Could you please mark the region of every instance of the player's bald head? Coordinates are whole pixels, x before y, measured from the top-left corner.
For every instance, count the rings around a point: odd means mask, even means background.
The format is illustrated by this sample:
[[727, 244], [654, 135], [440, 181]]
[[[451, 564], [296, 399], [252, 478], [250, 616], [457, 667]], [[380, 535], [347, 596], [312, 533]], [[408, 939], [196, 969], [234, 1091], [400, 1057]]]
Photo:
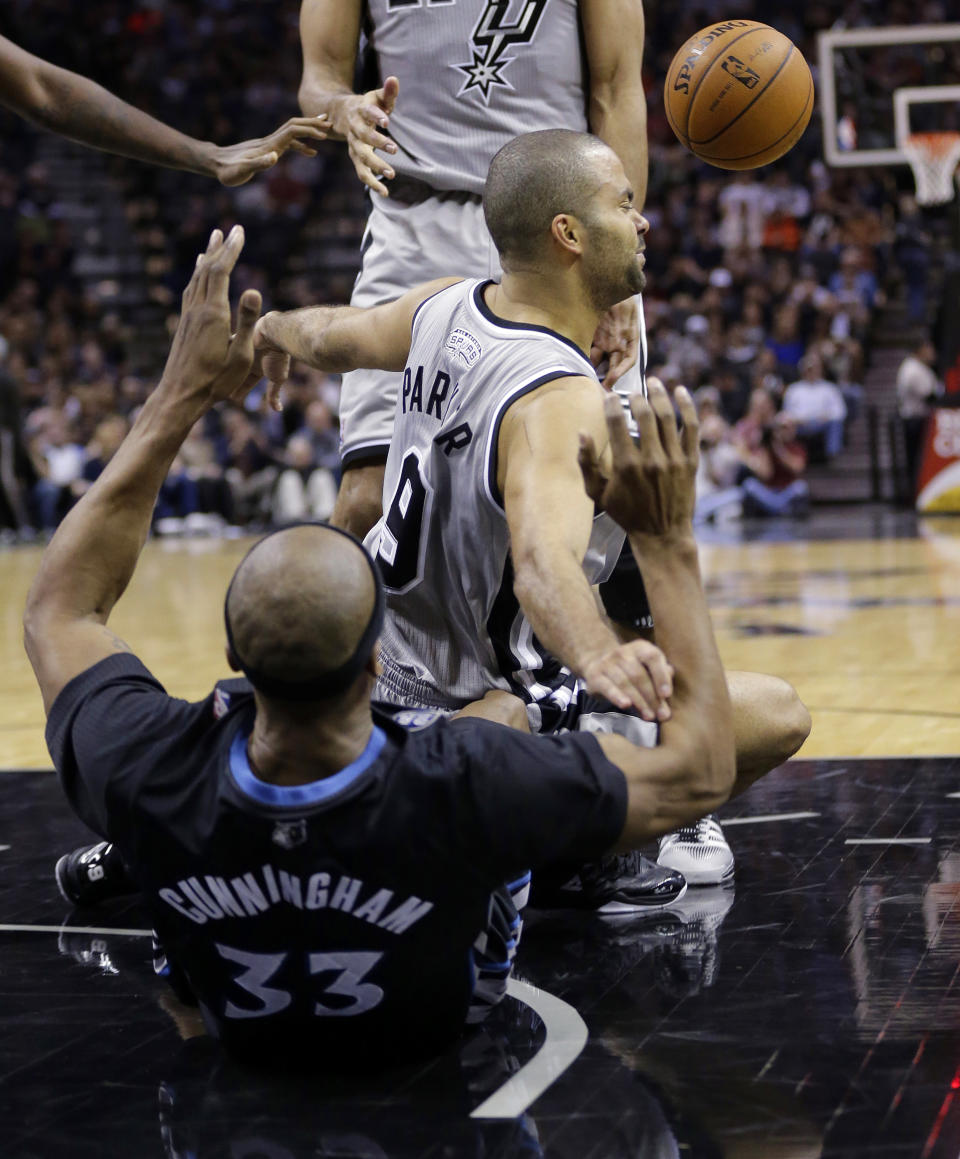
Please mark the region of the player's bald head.
[[228, 591], [226, 611], [235, 657], [246, 667], [270, 679], [295, 684], [315, 680], [352, 658], [372, 617], [378, 592], [369, 558], [355, 539], [323, 525], [302, 525], [270, 535], [255, 545], [239, 564]]
[[589, 134], [563, 129], [553, 129], [524, 134], [509, 141], [494, 157], [489, 167], [483, 198], [485, 220], [506, 271], [536, 260], [543, 254], [553, 219], [559, 214], [570, 214], [585, 221], [591, 219], [590, 204], [606, 178], [600, 162], [615, 155], [600, 139]]

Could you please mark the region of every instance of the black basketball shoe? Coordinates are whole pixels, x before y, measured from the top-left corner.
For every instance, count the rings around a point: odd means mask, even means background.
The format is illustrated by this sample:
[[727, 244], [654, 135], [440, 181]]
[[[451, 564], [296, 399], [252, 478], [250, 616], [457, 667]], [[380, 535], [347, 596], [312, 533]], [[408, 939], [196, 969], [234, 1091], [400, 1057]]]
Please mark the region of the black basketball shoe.
[[56, 864], [54, 873], [58, 890], [66, 901], [75, 906], [91, 906], [137, 892], [137, 888], [128, 875], [118, 852], [112, 843], [104, 841], [92, 846], [83, 847], [61, 857]]
[[626, 854], [614, 855], [582, 865], [571, 875], [556, 874], [551, 871], [534, 873], [529, 906], [538, 909], [577, 909], [612, 915], [658, 910], [675, 903], [683, 896], [688, 886], [682, 873], [664, 867], [636, 852]]

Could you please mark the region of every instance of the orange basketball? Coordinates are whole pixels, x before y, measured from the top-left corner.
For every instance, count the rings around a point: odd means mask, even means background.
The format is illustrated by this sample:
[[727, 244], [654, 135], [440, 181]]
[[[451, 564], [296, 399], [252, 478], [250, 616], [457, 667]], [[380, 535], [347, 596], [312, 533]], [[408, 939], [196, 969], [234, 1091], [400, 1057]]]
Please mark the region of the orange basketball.
[[814, 82], [804, 57], [787, 37], [764, 23], [737, 19], [710, 24], [691, 37], [676, 54], [668, 71], [664, 93], [666, 112], [670, 125], [682, 144], [703, 160], [724, 169], [752, 169], [768, 164], [785, 154], [800, 138], [810, 119], [814, 101]]

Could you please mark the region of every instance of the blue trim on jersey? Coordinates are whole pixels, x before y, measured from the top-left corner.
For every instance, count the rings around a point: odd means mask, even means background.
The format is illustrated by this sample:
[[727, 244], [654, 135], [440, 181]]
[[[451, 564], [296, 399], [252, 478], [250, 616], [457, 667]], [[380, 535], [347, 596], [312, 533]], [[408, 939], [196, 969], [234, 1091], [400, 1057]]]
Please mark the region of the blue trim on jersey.
[[523, 886], [530, 884], [532, 875], [530, 871], [525, 871], [517, 880], [506, 885], [506, 889], [511, 893]]
[[229, 757], [230, 772], [241, 791], [261, 804], [272, 806], [287, 807], [318, 804], [335, 796], [357, 780], [379, 756], [387, 740], [386, 733], [375, 724], [364, 750], [356, 760], [330, 776], [301, 785], [291, 786], [280, 786], [263, 781], [255, 775], [250, 766], [246, 750], [248, 735], [241, 730], [237, 733], [231, 745]]

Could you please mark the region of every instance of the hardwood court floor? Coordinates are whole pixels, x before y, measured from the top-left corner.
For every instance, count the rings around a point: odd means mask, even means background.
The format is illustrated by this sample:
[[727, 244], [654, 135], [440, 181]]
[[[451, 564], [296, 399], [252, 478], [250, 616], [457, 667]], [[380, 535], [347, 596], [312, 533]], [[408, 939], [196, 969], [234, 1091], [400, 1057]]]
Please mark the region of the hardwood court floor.
[[[357, 1081], [336, 1073], [308, 1079], [243, 1070], [224, 1058], [150, 973], [148, 917], [134, 901], [70, 913], [52, 883], [56, 856], [91, 838], [65, 804], [47, 767], [38, 697], [20, 648], [19, 610], [39, 552], [1, 553], [0, 804], [0, 1156], [18, 1159], [533, 1159], [957, 1159], [960, 1141], [960, 757], [919, 755], [960, 751], [956, 688], [960, 523], [925, 523], [859, 511], [818, 517], [805, 526], [763, 524], [704, 534], [703, 561], [724, 657], [729, 665], [778, 672], [792, 680], [813, 710], [814, 730], [806, 750], [720, 814], [737, 859], [736, 880], [723, 887], [692, 889], [670, 910], [617, 918], [528, 914], [513, 993], [486, 1026], [436, 1061]], [[200, 697], [223, 671], [220, 605], [227, 579], [245, 543], [152, 543], [114, 625], [176, 694]]]
[[[934, 755], [960, 752], [960, 548], [960, 520], [893, 520], [864, 508], [848, 514], [822, 515], [799, 527], [775, 521], [750, 525], [747, 542], [733, 542], [730, 533], [707, 532], [702, 545], [702, 563], [723, 658], [728, 667], [774, 673], [792, 681], [811, 710], [814, 726], [801, 757]], [[149, 543], [134, 582], [110, 623], [174, 695], [200, 699], [227, 671], [223, 656], [222, 599], [230, 574], [250, 541], [190, 540]], [[21, 646], [20, 618], [27, 588], [39, 562], [39, 548], [0, 553], [0, 768], [50, 766], [43, 742], [41, 703]], [[806, 538], [773, 542], [760, 536], [797, 534]]]

